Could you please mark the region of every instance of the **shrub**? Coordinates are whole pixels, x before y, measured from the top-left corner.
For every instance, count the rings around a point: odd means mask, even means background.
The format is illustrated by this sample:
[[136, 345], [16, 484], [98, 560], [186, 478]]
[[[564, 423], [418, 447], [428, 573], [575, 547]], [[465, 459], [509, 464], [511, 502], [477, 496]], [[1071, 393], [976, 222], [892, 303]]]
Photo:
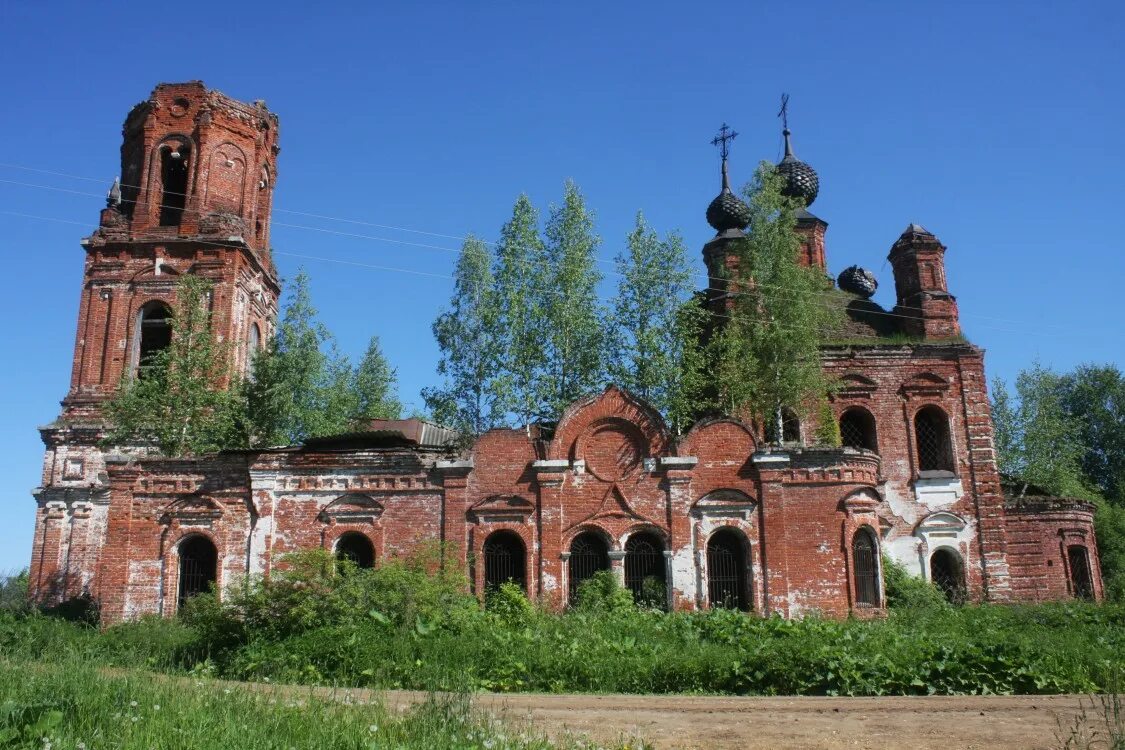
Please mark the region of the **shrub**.
[[505, 582], [498, 587], [488, 592], [486, 599], [486, 609], [504, 624], [510, 627], [519, 627], [527, 624], [535, 613], [535, 608], [526, 596], [523, 590], [519, 585], [512, 582]]
[[941, 590], [931, 582], [909, 573], [901, 563], [888, 557], [884, 556], [882, 560], [883, 576], [888, 607], [904, 609], [945, 608], [950, 605]]
[[595, 573], [579, 586], [576, 599], [576, 609], [586, 612], [620, 612], [633, 610], [635, 606], [632, 592], [620, 586], [616, 576], [612, 571], [604, 570]]

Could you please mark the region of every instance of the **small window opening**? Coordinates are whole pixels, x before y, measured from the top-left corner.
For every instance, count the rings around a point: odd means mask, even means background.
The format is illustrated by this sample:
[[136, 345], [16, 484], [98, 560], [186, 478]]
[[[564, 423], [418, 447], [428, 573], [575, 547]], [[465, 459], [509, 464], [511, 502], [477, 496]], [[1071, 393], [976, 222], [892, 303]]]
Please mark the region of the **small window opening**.
[[178, 601], [181, 606], [190, 598], [210, 590], [217, 580], [217, 550], [210, 540], [202, 536], [193, 536], [184, 540], [179, 547], [180, 567]]
[[626, 587], [630, 589], [637, 604], [644, 607], [664, 609], [667, 605], [666, 567], [663, 542], [654, 533], [640, 532], [629, 537], [625, 545], [625, 555], [624, 562]]
[[854, 584], [855, 582], [856, 605], [862, 607], [878, 607], [880, 603], [879, 595], [877, 553], [877, 545], [869, 529], [860, 529], [856, 534], [853, 540]]
[[171, 310], [162, 303], [152, 303], [142, 309], [139, 326], [139, 337], [137, 349], [137, 371], [138, 377], [142, 377], [152, 369], [156, 355], [168, 348], [171, 342]]
[[1094, 596], [1088, 549], [1084, 546], [1078, 545], [1073, 545], [1068, 547], [1067, 551], [1070, 570], [1070, 584], [1073, 596], [1080, 599], [1092, 600]]
[[374, 549], [370, 540], [363, 534], [356, 532], [349, 532], [344, 534], [337, 540], [335, 556], [340, 561], [348, 560], [358, 568], [369, 569], [374, 567]]
[[860, 408], [852, 408], [845, 411], [840, 418], [840, 432], [842, 444], [848, 447], [877, 451], [876, 427], [874, 418], [867, 410]]
[[944, 594], [947, 600], [954, 604], [962, 604], [966, 597], [966, 590], [963, 566], [959, 555], [947, 548], [941, 548], [934, 552], [930, 559], [930, 579]]
[[569, 586], [568, 596], [571, 604], [576, 602], [580, 585], [601, 570], [609, 570], [608, 548], [604, 540], [596, 532], [584, 532], [574, 539], [570, 548], [570, 558], [568, 564]]
[[186, 196], [188, 184], [188, 159], [189, 153], [187, 147], [182, 145], [172, 145], [161, 149], [161, 184], [162, 188], [159, 221], [160, 226], [178, 226], [181, 222], [184, 209], [186, 205]]
[[920, 471], [944, 471], [953, 472], [954, 468], [949, 423], [945, 414], [935, 406], [927, 406], [920, 410], [915, 417], [915, 433], [918, 457], [918, 467]]
[[712, 608], [736, 609], [742, 611], [748, 610], [750, 598], [747, 589], [747, 570], [745, 549], [739, 534], [729, 529], [721, 529], [712, 535], [707, 544], [707, 568], [708, 600]]
[[[801, 425], [799, 417], [794, 409], [784, 406], [781, 411], [782, 433], [780, 442], [787, 443], [799, 443], [801, 439]], [[766, 439], [768, 443], [777, 444], [777, 415], [773, 414], [768, 418], [766, 426]]]
[[519, 536], [512, 531], [499, 531], [490, 535], [485, 542], [483, 550], [484, 556], [484, 580], [486, 592], [493, 590], [505, 583], [514, 583], [526, 590], [525, 557], [525, 547]]

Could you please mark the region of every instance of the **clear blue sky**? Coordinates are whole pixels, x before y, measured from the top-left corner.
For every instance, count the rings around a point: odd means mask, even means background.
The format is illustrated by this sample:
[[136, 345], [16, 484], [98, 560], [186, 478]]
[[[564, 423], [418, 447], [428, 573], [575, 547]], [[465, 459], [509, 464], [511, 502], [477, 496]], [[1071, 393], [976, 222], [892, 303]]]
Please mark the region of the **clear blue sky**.
[[[404, 401], [420, 406], [419, 389], [435, 380], [431, 320], [448, 298], [458, 236], [471, 232], [493, 240], [520, 191], [542, 208], [559, 199], [564, 179], [575, 179], [598, 214], [602, 258], [614, 257], [639, 208], [659, 230], [680, 229], [695, 254], [711, 234], [702, 214], [718, 187], [718, 159], [708, 141], [724, 120], [739, 130], [731, 168], [741, 184], [759, 159], [779, 157], [778, 98], [789, 91], [796, 152], [819, 171], [822, 188], [813, 210], [829, 223], [828, 261], [833, 274], [856, 262], [878, 273], [877, 302], [894, 304], [887, 249], [909, 222], [922, 223], [947, 245], [948, 278], [968, 337], [988, 350], [987, 369], [1008, 379], [1035, 359], [1064, 370], [1082, 361], [1125, 363], [1121, 297], [1125, 292], [1125, 249], [1121, 227], [1125, 169], [1125, 14], [1118, 2], [1013, 2], [923, 3], [357, 3], [341, 10], [311, 3], [194, 3], [189, 6], [10, 2], [0, 5], [0, 162], [98, 179], [92, 182], [0, 166], [0, 210], [77, 222], [70, 224], [0, 214], [0, 240], [7, 284], [0, 298], [3, 411], [0, 434], [0, 571], [27, 565], [42, 449], [35, 427], [52, 420], [67, 389], [83, 263], [79, 240], [95, 227], [102, 194], [119, 170], [120, 130], [125, 114], [159, 82], [198, 79], [241, 100], [265, 99], [282, 121], [273, 239], [282, 276], [307, 266], [316, 305], [346, 352], [357, 356], [375, 332], [398, 371]], [[448, 235], [441, 237], [279, 212], [279, 208]], [[280, 252], [400, 268], [431, 276], [297, 258]], [[426, 248], [329, 232], [360, 234], [445, 248]], [[73, 193], [14, 185], [12, 181], [63, 188]]]

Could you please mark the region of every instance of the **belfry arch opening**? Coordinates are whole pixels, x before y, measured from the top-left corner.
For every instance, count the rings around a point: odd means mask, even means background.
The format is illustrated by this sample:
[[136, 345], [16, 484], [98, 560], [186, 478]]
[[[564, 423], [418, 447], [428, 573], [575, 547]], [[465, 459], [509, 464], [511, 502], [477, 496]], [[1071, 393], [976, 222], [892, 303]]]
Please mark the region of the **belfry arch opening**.
[[506, 583], [514, 583], [526, 591], [526, 549], [522, 540], [515, 532], [503, 530], [494, 532], [486, 539], [483, 547], [484, 569], [484, 583], [486, 592], [493, 590]]
[[570, 557], [568, 563], [569, 588], [568, 599], [571, 604], [576, 602], [581, 584], [600, 571], [609, 569], [608, 546], [602, 537], [595, 532], [588, 531], [580, 534], [573, 540], [570, 546]]
[[138, 328], [136, 350], [136, 367], [138, 377], [142, 377], [152, 369], [155, 356], [170, 346], [172, 333], [171, 324], [172, 313], [169, 307], [161, 302], [152, 302], [141, 308], [138, 320]]
[[201, 535], [193, 535], [183, 540], [179, 546], [179, 563], [178, 604], [181, 606], [192, 597], [210, 590], [217, 580], [217, 567], [218, 557], [216, 548], [210, 539]]
[[164, 146], [159, 150], [161, 187], [159, 221], [159, 226], [179, 226], [186, 205], [189, 177], [189, 163], [190, 149], [186, 144], [172, 143]]
[[964, 572], [964, 568], [960, 555], [951, 549], [943, 547], [936, 550], [930, 557], [930, 579], [943, 593], [948, 601], [955, 604], [964, 603], [966, 591]]
[[637, 605], [653, 608], [667, 608], [667, 585], [666, 566], [663, 541], [659, 536], [651, 532], [637, 532], [630, 536], [626, 542], [624, 563], [625, 585], [632, 593]]
[[707, 573], [708, 601], [711, 608], [723, 608], [749, 611], [751, 598], [748, 590], [747, 573], [747, 552], [742, 534], [732, 529], [721, 529], [712, 534], [707, 544]]
[[373, 543], [365, 535], [358, 532], [347, 532], [339, 537], [336, 544], [335, 553], [337, 560], [348, 561], [357, 568], [364, 569], [370, 569], [374, 567], [375, 555]]

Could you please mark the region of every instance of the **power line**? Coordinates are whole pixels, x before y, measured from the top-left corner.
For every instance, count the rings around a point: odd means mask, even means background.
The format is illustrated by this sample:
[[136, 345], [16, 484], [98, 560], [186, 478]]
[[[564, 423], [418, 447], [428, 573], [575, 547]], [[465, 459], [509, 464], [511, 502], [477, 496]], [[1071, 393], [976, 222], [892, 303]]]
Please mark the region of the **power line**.
[[[461, 250], [442, 246], [396, 239], [282, 222], [271, 222], [276, 226], [330, 234], [357, 239], [362, 239], [440, 251], [459, 255]], [[822, 292], [764, 284], [760, 284], [760, 288], [767, 288], [790, 293], [799, 296], [780, 297], [792, 301], [800, 299], [800, 295], [830, 297], [836, 293], [830, 290]], [[0, 179], [0, 183], [55, 191], [92, 197], [103, 197], [98, 194], [46, 185]], [[383, 227], [403, 231], [452, 238], [456, 236], [360, 221], [336, 217], [322, 217], [330, 220]], [[8, 167], [90, 181], [96, 179], [53, 171], [4, 163], [0, 163], [0, 167]], [[869, 315], [916, 320], [917, 316], [879, 309], [864, 311]], [[970, 314], [963, 317], [1015, 324], [1019, 322], [1006, 319]], [[733, 292], [723, 289], [707, 286], [702, 291], [711, 291], [739, 296], [746, 294], [745, 292]], [[897, 310], [907, 310], [924, 311], [920, 306], [895, 305]], [[1019, 332], [1012, 330], [985, 325], [981, 327], [1008, 332]], [[539, 265], [533, 262], [523, 262], [520, 264], [528, 268]], [[202, 214], [202, 211], [184, 208], [185, 213]], [[706, 274], [695, 274], [699, 278], [705, 278], [710, 283], [711, 277]], [[621, 277], [626, 275], [616, 271], [610, 271], [610, 275]], [[611, 263], [603, 259], [595, 258], [596, 263]], [[484, 244], [496, 246], [496, 243], [480, 240]], [[825, 306], [830, 307], [834, 306], [832, 301], [826, 301]], [[303, 214], [313, 216], [317, 214]]]

